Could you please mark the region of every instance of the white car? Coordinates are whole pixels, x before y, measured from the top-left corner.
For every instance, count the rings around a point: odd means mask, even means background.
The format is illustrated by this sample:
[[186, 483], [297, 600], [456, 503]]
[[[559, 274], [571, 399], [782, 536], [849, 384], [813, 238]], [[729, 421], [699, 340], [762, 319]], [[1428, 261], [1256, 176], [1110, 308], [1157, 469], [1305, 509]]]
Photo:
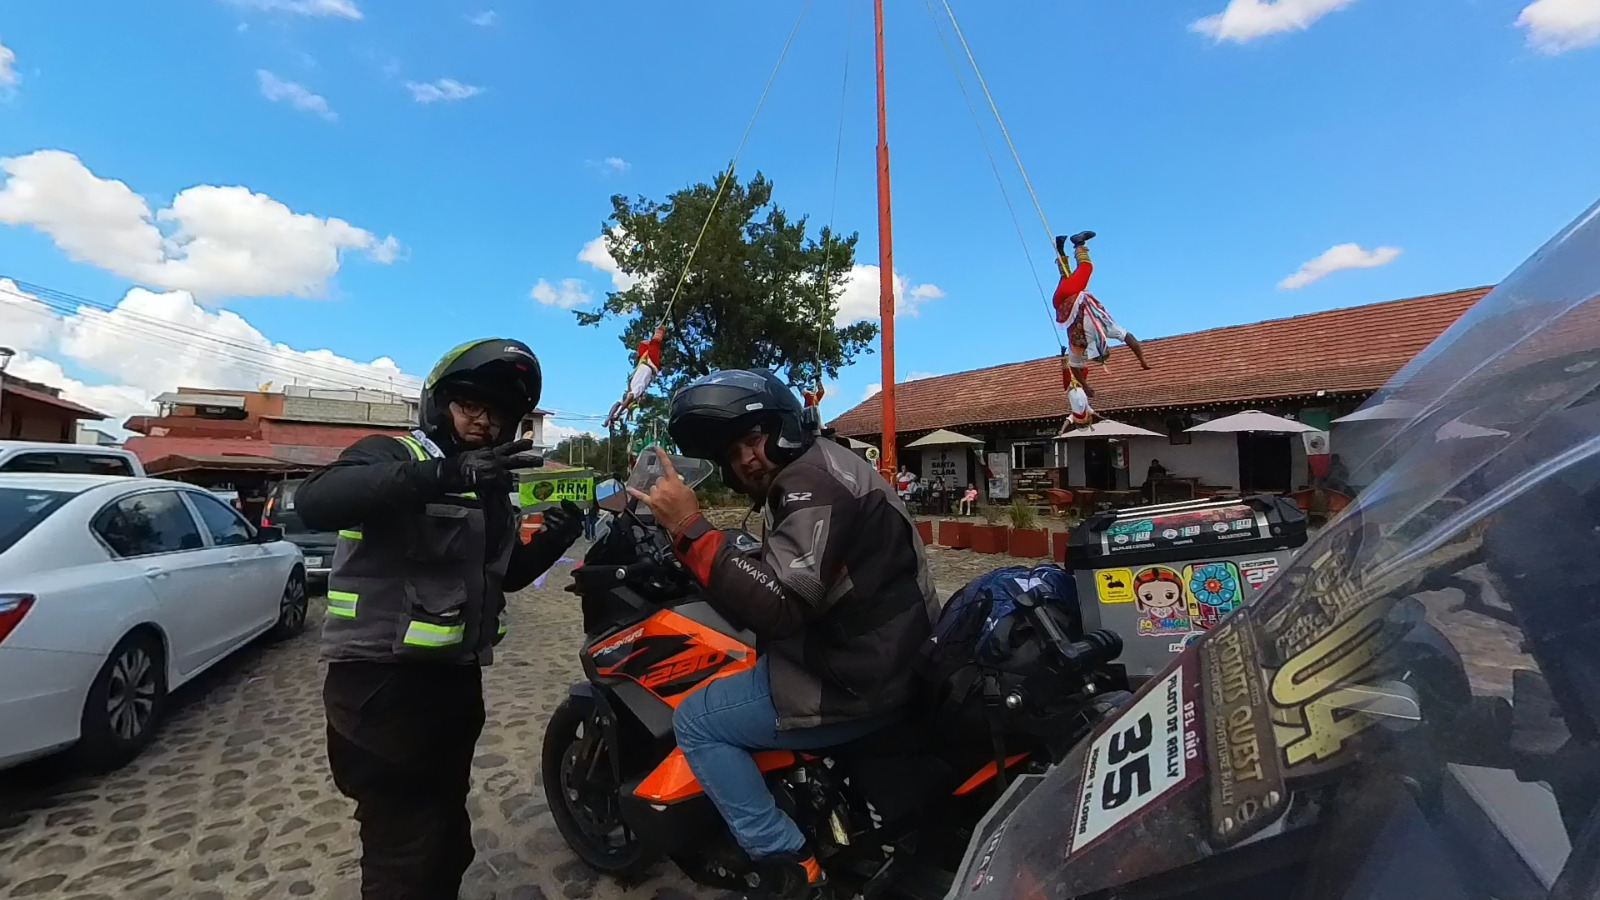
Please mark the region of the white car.
[[0, 473], [0, 768], [73, 745], [85, 764], [105, 770], [131, 760], [151, 738], [169, 692], [263, 633], [286, 638], [304, 629], [307, 603], [301, 551], [274, 528], [257, 529], [208, 490], [172, 481], [100, 475]]

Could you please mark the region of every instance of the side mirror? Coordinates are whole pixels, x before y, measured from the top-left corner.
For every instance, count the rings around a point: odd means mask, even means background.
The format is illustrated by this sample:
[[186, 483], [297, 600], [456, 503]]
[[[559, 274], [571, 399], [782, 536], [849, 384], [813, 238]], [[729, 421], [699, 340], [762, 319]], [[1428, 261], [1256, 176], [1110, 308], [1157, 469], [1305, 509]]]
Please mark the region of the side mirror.
[[255, 538], [255, 542], [264, 544], [278, 542], [284, 540], [284, 529], [279, 526], [262, 526], [257, 529]]
[[621, 482], [616, 479], [608, 479], [597, 484], [594, 489], [594, 494], [598, 507], [614, 514], [621, 514], [626, 511], [630, 497], [625, 490]]

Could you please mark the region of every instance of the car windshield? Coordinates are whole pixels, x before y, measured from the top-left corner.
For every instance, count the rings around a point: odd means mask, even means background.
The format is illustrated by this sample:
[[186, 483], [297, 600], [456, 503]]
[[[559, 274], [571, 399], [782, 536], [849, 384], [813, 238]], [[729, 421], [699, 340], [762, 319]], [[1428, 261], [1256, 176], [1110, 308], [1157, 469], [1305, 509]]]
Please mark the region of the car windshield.
[[1423, 883], [1439, 888], [1428, 896], [1527, 898], [1593, 896], [1600, 887], [1600, 652], [1600, 211], [1599, 204], [1533, 256], [1419, 355], [1358, 413], [1332, 431], [1331, 450], [1345, 460], [1356, 499], [1246, 605], [1200, 636], [1128, 706], [1042, 778], [1021, 781], [973, 843], [956, 889], [962, 900], [1059, 900], [1106, 891], [1152, 897], [1179, 896], [1198, 883], [1225, 895], [1330, 898], [1397, 896]]
[[69, 492], [22, 488], [0, 488], [0, 553], [5, 552], [74, 495]]
[[280, 482], [271, 494], [272, 504], [267, 516], [268, 521], [264, 523], [282, 528], [286, 534], [298, 534], [308, 531], [296, 508], [295, 500], [296, 492], [301, 480]]

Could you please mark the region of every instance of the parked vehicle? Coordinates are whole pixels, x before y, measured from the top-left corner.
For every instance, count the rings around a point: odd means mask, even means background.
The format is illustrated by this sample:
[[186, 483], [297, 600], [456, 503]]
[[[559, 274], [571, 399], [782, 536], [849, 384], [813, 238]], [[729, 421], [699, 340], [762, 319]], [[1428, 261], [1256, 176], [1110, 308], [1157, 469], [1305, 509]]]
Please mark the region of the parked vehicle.
[[0, 473], [0, 767], [71, 746], [90, 767], [111, 769], [130, 760], [148, 743], [160, 719], [167, 694], [258, 636], [289, 637], [303, 630], [306, 614], [305, 572], [299, 549], [274, 528], [255, 528], [224, 502], [202, 488], [170, 481], [98, 475]]
[[262, 512], [261, 525], [281, 528], [285, 539], [299, 546], [303, 554], [307, 578], [315, 585], [325, 589], [338, 539], [337, 533], [310, 529], [301, 518], [295, 508], [295, 495], [304, 478], [278, 481], [269, 488], [266, 504]]
[[143, 477], [147, 474], [137, 455], [125, 449], [92, 445], [0, 440], [0, 472], [46, 472]]
[[[760, 888], [760, 872], [742, 852], [676, 746], [672, 711], [685, 696], [720, 678], [747, 670], [757, 661], [754, 638], [717, 614], [673, 555], [669, 540], [645, 509], [629, 504], [615, 481], [597, 486], [600, 505], [613, 513], [574, 576], [572, 591], [582, 597], [586, 644], [580, 656], [585, 676], [546, 724], [541, 772], [557, 828], [580, 859], [603, 872], [628, 878], [665, 855], [700, 885], [732, 890]], [[1122, 647], [1115, 635], [1068, 633], [1028, 593], [1009, 608], [1016, 615], [1004, 640], [1036, 648], [1038, 664], [1054, 687], [1053, 727], [1012, 737], [998, 752], [987, 727], [947, 729], [948, 716], [915, 714], [899, 725], [842, 746], [805, 753], [774, 751], [754, 755], [775, 795], [808, 836], [831, 879], [848, 890], [840, 895], [872, 898], [887, 890], [924, 897], [942, 895], [973, 831], [1010, 775], [1040, 771], [1127, 697], [1125, 675], [1109, 664]], [[1008, 686], [996, 694], [995, 718], [1035, 705], [1024, 689]], [[642, 454], [630, 483], [640, 487], [652, 453]], [[687, 481], [694, 465], [710, 474], [708, 463], [674, 459]], [[756, 541], [741, 534], [737, 547], [755, 553]]]

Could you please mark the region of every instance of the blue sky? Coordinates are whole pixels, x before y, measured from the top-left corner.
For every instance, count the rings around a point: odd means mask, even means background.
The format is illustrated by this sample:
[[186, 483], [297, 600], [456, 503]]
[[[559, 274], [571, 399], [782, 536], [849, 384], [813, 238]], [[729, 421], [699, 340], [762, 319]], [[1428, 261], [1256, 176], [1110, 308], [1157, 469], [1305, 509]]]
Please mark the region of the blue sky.
[[[70, 300], [0, 291], [0, 341], [24, 351], [11, 371], [64, 384], [71, 394], [122, 416], [179, 381], [376, 383], [421, 372], [456, 341], [494, 333], [526, 339], [545, 362], [546, 406], [570, 414], [602, 414], [620, 392], [630, 365], [613, 325], [581, 330], [568, 310], [538, 300], [600, 299], [613, 281], [579, 254], [598, 235], [613, 192], [654, 197], [715, 175], [731, 154], [802, 1], [579, 4], [501, 0], [187, 0], [165, 3], [58, 0], [0, 8], [0, 273], [123, 311], [75, 316]], [[1155, 336], [1496, 282], [1600, 194], [1600, 0], [1170, 0], [1161, 4], [951, 0], [1056, 230], [1097, 230], [1095, 292], [1134, 334]], [[899, 374], [943, 373], [1054, 353], [1045, 308], [925, 3], [888, 0], [888, 65], [897, 272], [924, 297], [899, 318]], [[836, 225], [863, 233], [858, 263], [876, 263], [870, 4], [865, 0], [814, 0], [740, 166], [772, 177], [782, 206], [827, 221], [845, 56], [851, 55]], [[1007, 158], [999, 159], [1035, 260], [1048, 265], [1048, 241]], [[830, 416], [857, 402], [879, 378], [876, 355], [847, 371], [827, 401]], [[1335, 272], [1286, 281], [1326, 252]], [[864, 270], [858, 299], [870, 299], [876, 281]]]

